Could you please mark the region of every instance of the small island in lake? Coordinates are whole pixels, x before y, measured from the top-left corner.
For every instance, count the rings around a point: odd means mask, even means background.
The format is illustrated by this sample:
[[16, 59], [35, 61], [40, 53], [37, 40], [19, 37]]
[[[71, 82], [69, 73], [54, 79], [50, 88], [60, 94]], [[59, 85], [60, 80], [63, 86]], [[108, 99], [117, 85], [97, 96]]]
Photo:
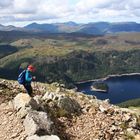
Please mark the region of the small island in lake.
[[109, 88], [107, 84], [102, 82], [96, 82], [98, 83], [94, 83], [91, 87], [91, 88], [93, 91], [106, 92], [104, 93], [108, 92]]

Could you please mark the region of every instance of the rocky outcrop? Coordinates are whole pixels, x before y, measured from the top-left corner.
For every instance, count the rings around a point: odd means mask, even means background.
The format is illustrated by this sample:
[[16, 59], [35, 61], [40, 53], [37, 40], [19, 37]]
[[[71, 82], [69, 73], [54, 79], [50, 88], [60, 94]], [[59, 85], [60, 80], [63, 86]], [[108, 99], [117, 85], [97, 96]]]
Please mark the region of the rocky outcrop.
[[48, 105], [48, 108], [49, 106], [51, 110], [52, 105], [53, 103], [53, 107], [54, 105], [56, 110], [55, 111], [56, 113], [60, 113], [61, 111], [61, 115], [59, 114], [61, 117], [63, 116], [80, 113], [81, 109], [81, 107], [79, 103], [74, 99], [70, 98], [71, 97], [64, 95], [66, 94], [61, 94], [54, 92], [55, 93], [51, 92], [46, 92], [46, 93], [42, 98], [43, 102]]
[[[27, 94], [19, 94], [15, 97], [13, 102], [9, 102], [9, 104], [5, 104], [5, 106], [15, 106], [12, 115], [8, 108], [5, 108], [0, 112], [3, 120], [0, 119], [0, 134], [1, 132], [0, 138], [7, 140], [19, 140], [23, 139], [30, 140], [65, 140], [83, 140], [87, 139], [98, 140], [125, 140], [134, 139], [139, 140], [140, 136], [140, 115], [138, 111], [136, 112], [129, 109], [123, 109], [109, 103], [109, 100], [98, 100], [95, 96], [89, 95], [84, 95], [83, 93], [77, 92], [73, 90], [69, 90], [62, 87], [59, 88], [56, 84], [49, 85], [45, 84], [40, 84], [39, 89], [41, 91], [47, 90], [46, 94], [37, 95], [33, 98], [29, 98]], [[11, 87], [16, 87], [16, 84], [14, 82], [14, 86], [8, 86], [11, 84], [6, 84], [6, 91], [3, 92], [11, 90]], [[16, 133], [16, 129], [13, 128], [19, 125], [21, 129], [17, 129], [19, 133]], [[19, 121], [13, 119], [17, 119], [17, 116], [21, 116], [23, 117], [18, 117]], [[9, 129], [14, 130], [13, 134]], [[22, 136], [19, 132], [23, 132]], [[4, 108], [1, 105], [0, 108]], [[7, 132], [7, 138], [5, 137]], [[4, 130], [4, 132], [1, 131]]]
[[30, 111], [26, 117], [23, 124], [25, 128], [25, 131], [28, 136], [31, 136], [35, 134], [40, 135], [46, 135], [54, 133], [51, 131], [53, 131], [52, 127], [53, 123], [48, 116], [48, 114], [44, 112], [34, 111]]
[[70, 97], [63, 96], [59, 98], [58, 103], [58, 107], [60, 107], [62, 109], [68, 114], [76, 113], [80, 112], [81, 107], [80, 106], [76, 100], [70, 98]]
[[13, 103], [14, 107], [17, 112], [17, 114], [19, 118], [23, 118], [27, 115], [30, 110], [35, 110], [39, 109], [39, 105], [37, 104], [36, 100], [35, 100], [32, 98], [27, 94], [19, 93], [21, 94], [19, 94], [14, 98]]
[[[60, 139], [56, 136], [54, 135], [52, 136], [48, 136], [54, 133], [53, 123], [50, 118], [48, 114], [47, 113], [42, 111], [38, 111], [40, 108], [41, 110], [41, 106], [40, 102], [42, 102], [40, 96], [38, 96], [38, 95], [33, 98], [32, 98], [27, 94], [20, 93], [14, 98], [13, 103], [14, 108], [17, 112], [17, 116], [22, 119], [24, 119], [23, 121], [23, 125], [25, 129], [25, 133], [28, 137], [27, 136], [27, 140], [36, 140], [40, 139], [45, 140], [58, 140]], [[43, 106], [42, 108], [43, 109]]]
[[27, 94], [25, 94], [21, 93], [17, 95], [14, 99], [14, 107], [17, 111], [21, 109], [22, 108], [24, 108], [29, 107], [29, 108], [37, 110], [39, 107], [36, 101]]

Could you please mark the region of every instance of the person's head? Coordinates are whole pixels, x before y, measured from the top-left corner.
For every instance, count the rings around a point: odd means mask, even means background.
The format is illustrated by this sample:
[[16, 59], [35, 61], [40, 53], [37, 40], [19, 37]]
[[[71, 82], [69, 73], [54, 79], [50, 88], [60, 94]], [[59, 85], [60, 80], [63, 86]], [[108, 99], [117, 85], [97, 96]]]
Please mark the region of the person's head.
[[35, 67], [33, 65], [29, 65], [27, 68], [28, 71], [33, 72], [35, 71]]

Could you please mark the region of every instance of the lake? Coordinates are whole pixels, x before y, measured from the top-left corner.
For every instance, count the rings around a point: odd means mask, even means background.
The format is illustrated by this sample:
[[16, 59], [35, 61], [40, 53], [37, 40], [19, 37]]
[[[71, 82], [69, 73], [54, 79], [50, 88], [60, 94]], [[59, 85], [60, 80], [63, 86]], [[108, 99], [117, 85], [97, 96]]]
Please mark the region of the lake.
[[[109, 87], [109, 89], [107, 93], [92, 91], [91, 89], [91, 85], [95, 82], [88, 82], [80, 84], [77, 85], [78, 89], [78, 91], [82, 92], [89, 95], [94, 95], [99, 99], [103, 100], [105, 99], [109, 99], [110, 101], [110, 103], [115, 104], [123, 102], [129, 100], [133, 99], [140, 98], [140, 75], [126, 75], [128, 76], [112, 77], [111, 77], [104, 81]], [[101, 81], [100, 79], [99, 81]]]

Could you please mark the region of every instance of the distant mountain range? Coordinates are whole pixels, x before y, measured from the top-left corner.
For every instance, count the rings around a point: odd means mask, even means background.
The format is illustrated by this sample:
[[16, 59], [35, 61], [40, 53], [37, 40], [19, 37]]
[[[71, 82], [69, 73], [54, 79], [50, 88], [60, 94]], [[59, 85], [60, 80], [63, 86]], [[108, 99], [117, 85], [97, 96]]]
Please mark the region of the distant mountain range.
[[31, 32], [31, 31], [35, 32], [56, 33], [79, 33], [95, 35], [100, 35], [116, 33], [123, 32], [140, 32], [140, 24], [135, 22], [118, 22], [114, 23], [104, 22], [99, 22], [84, 24], [79, 24], [71, 21], [69, 22], [61, 23], [43, 24], [33, 23], [28, 25], [24, 27], [17, 27], [10, 25], [8, 26], [0, 25], [0, 31], [18, 31]]

